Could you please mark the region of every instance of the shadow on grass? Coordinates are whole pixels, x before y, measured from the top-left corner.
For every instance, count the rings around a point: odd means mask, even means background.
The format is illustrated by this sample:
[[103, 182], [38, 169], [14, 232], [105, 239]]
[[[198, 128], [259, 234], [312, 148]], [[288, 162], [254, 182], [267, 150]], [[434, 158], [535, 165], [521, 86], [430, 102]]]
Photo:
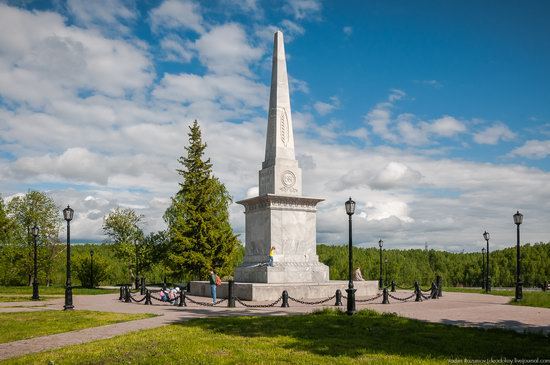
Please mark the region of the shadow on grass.
[[490, 330], [467, 328], [417, 321], [390, 314], [379, 314], [369, 310], [362, 311], [351, 317], [340, 311], [325, 310], [311, 315], [276, 317], [235, 317], [192, 320], [181, 325], [199, 327], [206, 330], [234, 336], [249, 337], [290, 337], [296, 341], [286, 342], [283, 346], [296, 351], [306, 351], [319, 355], [356, 357], [367, 354], [382, 354], [441, 359], [458, 358], [466, 359], [495, 358], [550, 358], [550, 337], [534, 334], [520, 334], [515, 332], [494, 329]]

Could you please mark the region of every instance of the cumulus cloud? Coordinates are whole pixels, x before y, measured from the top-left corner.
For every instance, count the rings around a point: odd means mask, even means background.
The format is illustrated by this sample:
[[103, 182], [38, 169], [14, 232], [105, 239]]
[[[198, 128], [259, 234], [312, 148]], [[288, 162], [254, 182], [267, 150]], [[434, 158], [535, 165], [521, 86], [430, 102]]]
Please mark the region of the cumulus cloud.
[[212, 28], [210, 31], [204, 34], [195, 42], [194, 47], [199, 54], [199, 58], [203, 64], [212, 72], [221, 74], [234, 73], [238, 73], [250, 76], [252, 75], [249, 69], [251, 63], [259, 60], [263, 54], [263, 49], [252, 47], [247, 38], [244, 29], [239, 25], [235, 23], [229, 23]]
[[332, 112], [336, 109], [340, 107], [340, 101], [338, 97], [337, 96], [333, 96], [330, 98], [330, 102], [323, 102], [319, 101], [315, 103], [314, 104], [313, 106], [319, 115], [324, 116]]
[[205, 30], [204, 20], [202, 16], [200, 8], [198, 4], [191, 0], [165, 0], [156, 8], [150, 11], [151, 28], [156, 32], [162, 29], [173, 30], [191, 30], [197, 33], [203, 33]]
[[306, 19], [313, 19], [315, 20], [320, 18], [322, 7], [322, 3], [318, 0], [288, 0], [288, 1], [285, 7], [286, 11], [294, 16], [297, 20]]
[[350, 26], [344, 26], [342, 30], [344, 34], [348, 37], [352, 35], [353, 33], [353, 28]]
[[83, 91], [90, 90], [112, 96], [121, 96], [127, 93], [147, 86], [152, 80], [151, 63], [144, 51], [129, 43], [119, 40], [107, 39], [94, 32], [87, 32], [78, 28], [65, 26], [63, 18], [57, 14], [45, 12], [31, 12], [0, 4], [0, 47], [3, 51], [3, 58], [0, 64], [0, 95], [8, 99], [20, 102], [26, 102], [39, 105], [53, 98], [60, 98]]
[[537, 140], [529, 140], [519, 147], [510, 152], [509, 155], [511, 157], [522, 157], [534, 159], [541, 159], [545, 158], [550, 155], [550, 140], [543, 140], [545, 141]]
[[76, 23], [87, 28], [94, 28], [107, 33], [119, 32], [128, 33], [130, 28], [127, 26], [137, 19], [138, 15], [133, 1], [113, 0], [97, 0], [93, 1], [81, 0], [67, 0], [67, 7], [70, 14], [74, 16]]
[[516, 134], [511, 131], [508, 126], [501, 122], [497, 122], [481, 131], [474, 134], [474, 141], [479, 144], [485, 144], [496, 145], [500, 141], [509, 141], [515, 138]]
[[383, 190], [401, 187], [414, 188], [423, 176], [419, 172], [402, 163], [392, 161], [387, 165], [370, 181], [369, 185], [374, 189], [379, 189]]

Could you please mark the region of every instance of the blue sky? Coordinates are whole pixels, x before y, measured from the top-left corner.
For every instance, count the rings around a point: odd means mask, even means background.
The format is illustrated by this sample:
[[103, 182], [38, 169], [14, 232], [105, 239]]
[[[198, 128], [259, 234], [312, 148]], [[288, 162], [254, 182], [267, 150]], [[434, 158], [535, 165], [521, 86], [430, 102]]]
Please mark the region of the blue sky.
[[[163, 229], [162, 214], [177, 189], [176, 159], [184, 152], [189, 122], [200, 121], [216, 175], [226, 184], [235, 201], [255, 194], [264, 148], [273, 33], [281, 29], [285, 36], [297, 154], [304, 173], [304, 194], [326, 198], [318, 210], [318, 242], [339, 243], [348, 240], [343, 203], [350, 195], [358, 202], [354, 242], [364, 246], [374, 245], [380, 237], [392, 247], [432, 247], [454, 251], [481, 249], [483, 230], [491, 231], [496, 248], [514, 243], [513, 213], [518, 209], [525, 213], [523, 238], [528, 242], [549, 241], [550, 157], [550, 4], [546, 1], [416, 1], [377, 1], [323, 2], [314, 0], [280, 1], [190, 1], [71, 0], [67, 1], [0, 1], [0, 192], [5, 200], [31, 189], [46, 190], [61, 207], [70, 202], [77, 212], [73, 233], [79, 240], [102, 240], [102, 217], [116, 206], [132, 207], [147, 217], [146, 231]], [[236, 233], [244, 232], [243, 207], [231, 205], [231, 221]]]

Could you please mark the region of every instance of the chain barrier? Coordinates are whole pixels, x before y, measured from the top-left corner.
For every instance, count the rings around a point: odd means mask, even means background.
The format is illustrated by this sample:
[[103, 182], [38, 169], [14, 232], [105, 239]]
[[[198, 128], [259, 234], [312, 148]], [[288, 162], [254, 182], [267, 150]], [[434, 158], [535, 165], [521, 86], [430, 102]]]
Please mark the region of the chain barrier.
[[191, 296], [186, 295], [185, 299], [194, 304], [205, 306], [213, 307], [214, 306], [222, 303], [228, 299], [221, 299], [218, 301], [214, 303], [207, 303], [194, 300], [190, 297]]
[[414, 288], [414, 286], [410, 287], [403, 287], [396, 285], [395, 286], [395, 287], [401, 290], [413, 290]]
[[308, 305], [316, 305], [325, 303], [336, 298], [336, 294], [330, 297], [329, 298], [314, 302], [310, 302], [297, 299], [290, 296], [289, 295], [288, 299], [301, 304]]
[[130, 298], [133, 302], [137, 303], [141, 303], [141, 302], [145, 301], [146, 297], [145, 296], [139, 300], [135, 298], [135, 297], [130, 294]]
[[369, 302], [373, 301], [383, 296], [383, 293], [382, 293], [372, 298], [366, 299], [357, 299], [354, 301], [362, 303]]
[[161, 302], [166, 303], [170, 303], [172, 304], [180, 298], [180, 295], [177, 296], [172, 299], [165, 300], [161, 299], [163, 298], [157, 297], [151, 294], [150, 297], [155, 300]]
[[258, 305], [254, 305], [248, 304], [243, 301], [237, 297], [234, 297], [235, 300], [239, 303], [245, 307], [252, 308], [264, 308], [273, 307], [275, 306], [283, 299], [281, 295], [277, 300], [269, 304]]
[[431, 296], [429, 295], [425, 295], [421, 293], [422, 298], [426, 300], [431, 299]]
[[402, 298], [396, 297], [390, 294], [388, 294], [390, 298], [400, 301], [405, 302], [413, 298], [414, 296], [415, 298], [416, 293], [414, 293], [409, 296], [410, 297]]

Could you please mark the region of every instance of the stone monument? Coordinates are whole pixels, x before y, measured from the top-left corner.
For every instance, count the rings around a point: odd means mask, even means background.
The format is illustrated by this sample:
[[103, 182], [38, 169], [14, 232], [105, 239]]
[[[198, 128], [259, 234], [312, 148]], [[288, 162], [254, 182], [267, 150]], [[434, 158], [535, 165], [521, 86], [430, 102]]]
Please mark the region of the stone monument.
[[[260, 283], [296, 283], [327, 282], [329, 278], [327, 266], [319, 262], [316, 252], [316, 205], [324, 199], [302, 196], [302, 172], [295, 157], [292, 117], [283, 36], [279, 30], [274, 36], [272, 72], [265, 154], [265, 159], [259, 172], [259, 196], [237, 202], [245, 207], [246, 244], [244, 262], [235, 272], [235, 280], [239, 282]], [[268, 265], [270, 246], [275, 248], [274, 263], [272, 267]]]
[[[285, 289], [291, 297], [304, 299], [331, 297], [338, 288], [343, 292], [347, 287], [348, 281], [329, 281], [329, 268], [320, 262], [316, 253], [316, 205], [324, 199], [302, 196], [302, 173], [295, 156], [293, 129], [285, 52], [282, 32], [278, 31], [274, 36], [273, 60], [265, 156], [259, 175], [259, 196], [237, 202], [245, 207], [246, 242], [244, 262], [235, 272], [234, 295], [243, 300], [276, 300]], [[373, 295], [377, 293], [378, 282], [375, 280], [354, 282], [358, 295]], [[190, 289], [192, 295], [210, 296], [209, 282], [191, 282]], [[218, 297], [223, 298], [227, 297], [227, 283], [218, 288]], [[270, 247], [276, 247], [273, 266], [268, 265]]]

